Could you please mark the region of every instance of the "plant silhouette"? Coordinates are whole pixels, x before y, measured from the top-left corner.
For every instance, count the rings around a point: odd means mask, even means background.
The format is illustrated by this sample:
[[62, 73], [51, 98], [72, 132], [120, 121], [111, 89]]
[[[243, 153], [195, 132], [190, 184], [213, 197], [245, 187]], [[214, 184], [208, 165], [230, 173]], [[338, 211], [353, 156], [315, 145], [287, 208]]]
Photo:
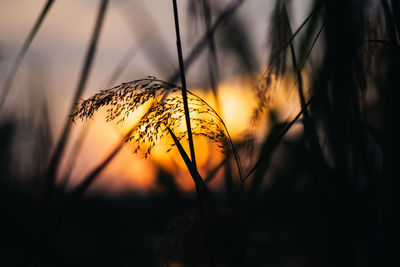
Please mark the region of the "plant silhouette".
[[[139, 152], [142, 146], [147, 148], [143, 150], [144, 157], [147, 157], [158, 140], [166, 137], [169, 133], [168, 128], [172, 130], [179, 141], [188, 139], [188, 133], [184, 130], [184, 112], [182, 96], [180, 94], [181, 88], [173, 84], [158, 79], [154, 77], [148, 77], [143, 79], [137, 80], [114, 87], [106, 90], [102, 90], [98, 93], [76, 105], [74, 113], [71, 115], [73, 120], [77, 118], [84, 119], [93, 118], [95, 112], [100, 108], [105, 106], [108, 107], [106, 114], [106, 122], [115, 121], [122, 123], [127, 117], [145, 104], [152, 103], [151, 107], [147, 111], [140, 119], [135, 130], [127, 140], [135, 142], [138, 145], [134, 152]], [[192, 132], [194, 136], [202, 136], [216, 143], [222, 152], [226, 154], [231, 153], [233, 143], [223, 121], [213, 108], [209, 105], [200, 97], [188, 91], [188, 95], [189, 111], [192, 117]], [[163, 99], [160, 98], [168, 92], [168, 96]], [[224, 125], [222, 129], [220, 125]]]
[[[242, 0], [218, 1], [203, 0], [187, 1], [188, 25], [193, 26], [197, 41], [185, 54], [181, 42], [177, 1], [172, 0], [171, 27], [176, 29], [170, 40], [176, 39], [179, 68], [168, 73], [157, 73], [157, 77], [149, 76], [102, 90], [85, 99], [81, 99], [93, 67], [102, 29], [110, 5], [125, 9], [120, 15], [139, 25], [141, 40], [152, 63], [163, 61], [150, 72], [169, 71], [170, 61], [160, 39], [153, 39], [153, 35], [160, 33], [156, 27], [143, 28], [140, 19], [147, 16], [150, 23], [152, 12], [143, 11], [149, 3], [141, 6], [142, 16], [135, 21], [132, 10], [120, 1], [101, 0], [77, 86], [60, 136], [54, 136], [51, 103], [29, 101], [27, 118], [18, 115], [23, 95], [17, 95], [15, 108], [5, 112], [13, 98], [6, 98], [19, 83], [13, 83], [19, 67], [47, 16], [57, 11], [58, 2], [49, 0], [39, 15], [5, 79], [0, 106], [0, 141], [3, 148], [0, 152], [0, 193], [5, 200], [0, 203], [2, 222], [0, 233], [6, 245], [0, 261], [1, 266], [193, 266], [350, 266], [399, 266], [398, 249], [399, 228], [398, 197], [399, 180], [393, 170], [393, 109], [394, 91], [400, 87], [400, 56], [399, 47], [400, 25], [400, 3], [395, 0], [311, 0], [301, 8], [303, 1], [283, 0], [270, 1], [269, 10], [248, 14], [236, 11], [250, 10], [254, 2]], [[155, 182], [145, 195], [134, 192], [108, 197], [96, 193], [86, 194], [128, 141], [134, 145], [133, 151], [148, 160], [155, 172]], [[106, 123], [127, 124], [134, 115], [144, 112], [103, 159], [77, 177], [75, 163], [80, 164], [87, 129], [81, 131], [71, 153], [67, 153], [76, 121], [92, 119], [104, 112]], [[248, 122], [248, 134], [232, 140], [221, 112], [225, 104], [219, 86], [234, 75], [249, 78], [252, 85], [245, 94], [254, 95], [253, 112]], [[180, 167], [174, 173], [150, 158], [160, 140], [170, 142], [164, 153], [177, 149], [195, 185], [197, 199], [180, 189]], [[215, 100], [213, 107], [187, 87], [186, 74], [197, 63], [198, 79], [204, 90], [211, 90]], [[214, 143], [207, 163], [199, 168], [196, 161], [200, 148], [194, 145], [198, 137]], [[112, 80], [118, 79], [140, 48], [134, 45], [113, 72]], [[267, 16], [256, 19], [270, 22], [257, 28], [245, 17], [260, 13]], [[274, 106], [274, 96], [293, 95], [296, 102], [282, 101], [283, 108]], [[252, 38], [266, 35], [268, 45], [258, 49]], [[47, 91], [36, 89], [28, 79], [29, 92], [44, 98]], [[67, 155], [68, 171], [63, 174], [63, 163]], [[298, 20], [299, 9], [305, 11], [302, 22]], [[117, 176], [112, 182], [120, 182]]]

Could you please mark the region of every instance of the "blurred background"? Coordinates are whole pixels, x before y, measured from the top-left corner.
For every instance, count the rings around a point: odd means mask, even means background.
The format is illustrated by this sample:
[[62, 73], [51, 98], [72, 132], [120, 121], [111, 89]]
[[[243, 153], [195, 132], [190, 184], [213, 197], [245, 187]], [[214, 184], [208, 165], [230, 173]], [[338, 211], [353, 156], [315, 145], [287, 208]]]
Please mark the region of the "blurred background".
[[177, 49], [172, 1], [140, 0], [37, 0], [0, 0], [0, 168], [1, 204], [2, 266], [347, 266], [396, 266], [395, 248], [398, 244], [398, 220], [395, 189], [398, 184], [392, 173], [391, 145], [393, 89], [398, 87], [400, 8], [398, 1], [292, 0], [193, 0], [178, 1], [179, 18], [188, 89], [201, 97], [214, 108], [225, 122], [238, 155], [221, 153], [216, 144], [205, 138], [194, 139], [198, 169], [215, 199], [205, 204], [196, 200], [195, 184], [178, 151], [169, 137], [157, 142], [149, 157], [144, 158], [144, 151], [135, 152], [135, 143], [126, 141], [126, 134], [143, 116], [145, 109], [133, 113], [122, 123], [106, 122], [106, 108], [100, 108], [92, 119], [72, 121], [73, 105], [105, 89], [149, 76], [180, 85]]
[[[74, 98], [74, 93], [82, 71], [84, 58], [96, 20], [98, 1], [58, 1], [49, 11], [16, 74], [2, 113], [10, 113], [27, 121], [43, 120], [43, 109], [47, 110], [48, 122], [51, 132], [49, 140], [57, 140], [68, 117]], [[98, 40], [96, 52], [82, 97], [85, 98], [103, 89], [151, 75], [166, 81], [178, 68], [172, 4], [167, 1], [111, 1], [107, 8], [102, 27]], [[244, 121], [249, 119], [254, 100], [254, 95], [242, 69], [248, 68], [241, 62], [234, 61], [228, 51], [223, 51], [220, 56], [221, 94], [224, 99], [223, 108], [224, 115], [229, 116], [227, 124], [238, 137], [248, 128]], [[46, 3], [27, 1], [2, 1], [1, 21], [2, 81], [4, 83], [16, 57], [38, 16]], [[139, 156], [133, 154], [127, 145], [105, 170], [93, 187], [103, 191], [100, 187], [107, 188], [104, 193], [111, 193], [115, 191], [134, 190], [145, 192], [154, 184], [156, 168], [152, 162], [155, 159], [144, 160]], [[129, 122], [119, 128], [114, 124], [105, 124], [104, 116], [98, 115], [87, 129], [88, 134], [72, 169], [71, 177], [78, 180], [101, 160], [119, 139], [124, 131], [130, 127]], [[256, 51], [263, 51], [266, 44], [267, 11], [271, 9], [272, 1], [249, 1], [234, 15], [243, 22], [243, 44]], [[188, 11], [188, 3], [183, 0], [180, 4], [184, 54], [188, 54], [200, 39], [202, 28]], [[207, 53], [202, 53], [187, 73], [189, 87], [193, 90], [200, 91], [212, 101], [212, 96], [207, 72], [201, 71], [207, 64]], [[258, 53], [252, 51], [251, 66], [253, 74], [261, 71], [260, 64], [266, 61], [266, 52]], [[66, 158], [77, 136], [83, 129], [85, 123], [78, 122], [74, 127], [66, 154]], [[156, 164], [168, 165], [173, 158], [161, 149], [155, 156]], [[23, 159], [16, 155], [15, 171], [19, 172], [28, 167], [30, 157]], [[32, 134], [26, 134], [24, 143], [34, 142]], [[18, 153], [23, 154], [28, 153], [24, 145]], [[67, 163], [61, 169], [70, 168]]]

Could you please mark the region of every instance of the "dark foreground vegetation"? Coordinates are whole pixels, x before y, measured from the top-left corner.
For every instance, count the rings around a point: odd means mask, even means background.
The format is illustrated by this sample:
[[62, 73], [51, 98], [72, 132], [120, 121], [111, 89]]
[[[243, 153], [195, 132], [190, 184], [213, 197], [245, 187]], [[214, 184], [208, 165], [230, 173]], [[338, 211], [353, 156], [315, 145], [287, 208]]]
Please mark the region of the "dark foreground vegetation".
[[[1, 266], [174, 266], [267, 266], [399, 266], [399, 237], [398, 182], [393, 167], [393, 127], [396, 122], [393, 112], [393, 92], [400, 87], [400, 3], [395, 0], [314, 0], [305, 21], [293, 29], [293, 1], [275, 1], [268, 37], [268, 62], [258, 62], [258, 54], [251, 49], [251, 40], [247, 37], [245, 24], [235, 13], [246, 1], [188, 1], [188, 9], [179, 12], [190, 12], [201, 37], [184, 59], [180, 42], [178, 12], [173, 0], [179, 68], [173, 75], [160, 80], [150, 77], [124, 84], [102, 92], [85, 101], [80, 101], [92, 64], [108, 1], [102, 0], [80, 78], [69, 115], [73, 118], [91, 118], [98, 108], [105, 105], [112, 107], [106, 119], [113, 120], [145, 102], [152, 101], [152, 105], [139, 125], [151, 125], [140, 129], [135, 126], [104, 160], [73, 188], [64, 186], [69, 181], [57, 173], [74, 124], [67, 115], [61, 136], [52, 143], [46, 103], [39, 108], [40, 122], [22, 121], [8, 112], [1, 111], [23, 58], [54, 1], [48, 1], [21, 50], [1, 92], [0, 153]], [[127, 140], [142, 145], [150, 144], [159, 135], [171, 138], [185, 163], [196, 188], [195, 197], [180, 193], [173, 176], [160, 169], [157, 179], [159, 190], [145, 196], [129, 194], [113, 198], [96, 195], [86, 196], [86, 191]], [[201, 74], [217, 98], [218, 85], [225, 57], [238, 64], [238, 74], [253, 76], [257, 84], [254, 88], [258, 102], [250, 125], [255, 127], [267, 115], [271, 124], [267, 133], [258, 141], [251, 132], [239, 141], [232, 141], [221, 117], [205, 103], [186, 88], [185, 72], [201, 54], [209, 71]], [[221, 170], [226, 189], [215, 193], [209, 190], [208, 183], [214, 176], [202, 177], [196, 164], [193, 140], [201, 135], [216, 143], [225, 155]], [[292, 81], [292, 91], [298, 95], [298, 115], [283, 121], [268, 105], [268, 97], [280, 88], [275, 84], [284, 80]], [[22, 129], [29, 129], [33, 143], [22, 155], [33, 159], [28, 173], [13, 173], [13, 153]], [[205, 110], [214, 117], [199, 121], [189, 117]], [[182, 123], [187, 131], [177, 132], [174, 123]], [[182, 142], [189, 142], [189, 151], [182, 150]], [[287, 135], [295, 127], [302, 130]], [[259, 64], [264, 73], [258, 78]], [[171, 118], [172, 110], [180, 116]], [[192, 108], [188, 104], [199, 104]]]

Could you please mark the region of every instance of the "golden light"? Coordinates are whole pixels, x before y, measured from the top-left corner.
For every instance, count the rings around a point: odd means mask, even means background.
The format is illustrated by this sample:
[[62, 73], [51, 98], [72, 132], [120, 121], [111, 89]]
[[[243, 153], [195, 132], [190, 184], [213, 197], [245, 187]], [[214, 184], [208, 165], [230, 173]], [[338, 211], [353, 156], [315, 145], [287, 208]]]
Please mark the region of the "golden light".
[[[98, 183], [103, 185], [120, 184], [115, 188], [130, 188], [144, 192], [155, 187], [156, 170], [160, 167], [173, 174], [179, 187], [184, 191], [194, 191], [194, 184], [178, 151], [175, 146], [167, 153], [174, 141], [170, 136], [165, 136], [153, 147], [149, 159], [143, 159], [139, 150], [138, 154], [134, 154], [136, 144], [128, 142], [118, 157], [107, 167]], [[219, 103], [217, 107], [214, 95], [211, 91], [193, 89], [189, 90], [199, 96], [217, 111], [225, 123], [233, 140], [241, 141], [249, 129], [252, 113], [257, 104], [254, 88], [254, 84], [250, 79], [242, 78], [237, 78], [221, 82], [218, 88], [218, 99]], [[84, 156], [98, 163], [124, 135], [137, 123], [139, 119], [147, 110], [149, 103], [127, 117], [123, 123], [117, 124], [115, 122], [105, 123], [105, 116], [106, 108], [101, 110], [97, 115], [91, 130], [93, 138], [89, 142]], [[294, 81], [286, 81], [279, 84], [274, 91], [270, 92], [271, 96], [267, 109], [273, 109], [279, 113], [283, 120], [294, 114], [293, 104], [298, 103], [297, 96], [292, 90], [287, 90]], [[223, 160], [224, 155], [218, 150], [216, 145], [202, 137], [195, 137], [195, 143], [196, 161], [200, 172], [205, 175]], [[266, 132], [266, 114], [260, 128], [255, 132]], [[89, 167], [85, 165], [77, 168], [76, 173], [81, 173]], [[216, 179], [210, 187], [220, 187], [222, 182]], [[182, 140], [182, 144], [186, 152], [190, 155], [187, 142]], [[181, 131], [186, 131], [186, 126], [184, 122], [179, 126]], [[195, 114], [190, 114], [193, 119]]]

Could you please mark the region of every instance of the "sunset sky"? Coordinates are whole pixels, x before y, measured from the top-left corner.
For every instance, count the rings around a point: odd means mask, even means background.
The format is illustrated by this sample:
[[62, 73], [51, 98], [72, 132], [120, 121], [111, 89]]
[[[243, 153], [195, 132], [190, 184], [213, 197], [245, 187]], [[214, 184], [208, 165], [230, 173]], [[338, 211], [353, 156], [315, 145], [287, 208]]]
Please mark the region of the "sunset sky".
[[[67, 119], [74, 91], [76, 87], [91, 34], [100, 1], [94, 0], [56, 0], [26, 56], [19, 70], [4, 108], [11, 114], [15, 113], [22, 118], [29, 118], [31, 105], [39, 109], [43, 103], [48, 103], [51, 119], [53, 140], [57, 140], [63, 125]], [[162, 79], [167, 79], [178, 67], [177, 61], [171, 1], [157, 0], [138, 1], [116, 0], [109, 3], [94, 62], [83, 97], [87, 97], [102, 89], [150, 75]], [[177, 152], [173, 151], [166, 155], [167, 143], [156, 148], [151, 158], [146, 160], [132, 152], [132, 145], [126, 145], [117, 157], [106, 169], [93, 187], [107, 193], [119, 192], [132, 189], [145, 192], [154, 187], [153, 181], [158, 165], [176, 173], [182, 173], [178, 182], [184, 190], [190, 190], [192, 186]], [[2, 85], [17, 54], [46, 1], [16, 0], [1, 0], [0, 19], [0, 81]], [[62, 172], [69, 168], [67, 158], [77, 136], [85, 126], [89, 129], [72, 172], [71, 186], [77, 182], [105, 157], [129, 127], [129, 122], [135, 122], [135, 117], [123, 125], [106, 124], [101, 111], [89, 125], [84, 122], [77, 122], [65, 156]], [[220, 98], [224, 100], [221, 113], [234, 139], [239, 140], [247, 129], [255, 99], [251, 89], [254, 85], [248, 78], [236, 76], [230, 61], [222, 58], [220, 68], [221, 78], [219, 86]], [[254, 49], [259, 57], [257, 61], [261, 74], [268, 55], [264, 52], [267, 45], [268, 21], [273, 1], [247, 0], [236, 15], [244, 19]], [[187, 73], [187, 79], [190, 90], [196, 91], [211, 104], [215, 101], [204, 79], [205, 60], [200, 58]], [[189, 52], [201, 35], [187, 17], [186, 1], [179, 1], [179, 5], [184, 55]], [[204, 143], [199, 153], [199, 165], [216, 164], [221, 158], [213, 148]], [[129, 65], [118, 79], [110, 81], [110, 77], [120, 60], [131, 48], [136, 51]], [[298, 19], [292, 22], [294, 28], [303, 18], [302, 10], [307, 10], [306, 5], [302, 5], [296, 12]], [[286, 114], [289, 115], [297, 109], [291, 106]]]

